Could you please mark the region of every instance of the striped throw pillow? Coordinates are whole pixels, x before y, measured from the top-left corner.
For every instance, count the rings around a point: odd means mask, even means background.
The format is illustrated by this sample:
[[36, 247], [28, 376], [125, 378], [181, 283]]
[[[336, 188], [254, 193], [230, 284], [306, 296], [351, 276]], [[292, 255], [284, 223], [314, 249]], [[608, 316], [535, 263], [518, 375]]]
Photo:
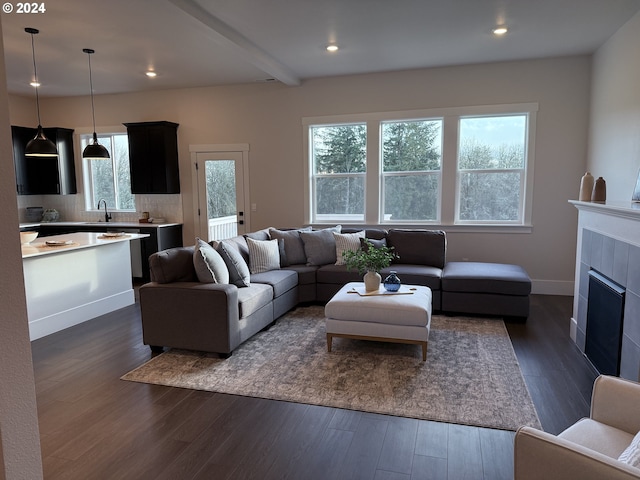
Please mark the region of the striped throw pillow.
[[277, 240], [267, 240], [261, 241], [246, 237], [249, 253], [249, 269], [251, 274], [255, 274], [273, 270], [280, 269], [280, 260], [278, 242]]
[[345, 265], [345, 261], [343, 255], [345, 251], [358, 251], [361, 247], [360, 240], [365, 238], [365, 230], [358, 232], [344, 234], [333, 232], [333, 234], [336, 244], [336, 260], [335, 265]]

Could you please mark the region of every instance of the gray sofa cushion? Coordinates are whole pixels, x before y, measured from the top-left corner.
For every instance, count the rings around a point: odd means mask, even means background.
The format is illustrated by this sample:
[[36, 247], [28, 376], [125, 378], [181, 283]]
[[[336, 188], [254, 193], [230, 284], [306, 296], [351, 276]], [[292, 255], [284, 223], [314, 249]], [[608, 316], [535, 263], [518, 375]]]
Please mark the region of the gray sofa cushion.
[[363, 281], [362, 277], [357, 270], [348, 270], [345, 265], [340, 265], [330, 264], [319, 267], [316, 273], [316, 278], [318, 283], [327, 284], [338, 284], [343, 285], [349, 282], [361, 282]]
[[498, 294], [528, 296], [531, 291], [531, 281], [525, 270], [517, 265], [474, 262], [448, 262], [442, 273], [442, 290], [450, 292], [493, 293]]
[[209, 244], [196, 237], [196, 244], [194, 249], [193, 262], [198, 280], [202, 283], [212, 283], [229, 284], [229, 272], [223, 259], [217, 251]]
[[267, 305], [273, 300], [273, 290], [270, 285], [257, 283], [252, 283], [249, 287], [237, 289], [239, 315], [239, 319], [243, 319]]
[[400, 279], [402, 284], [410, 284], [426, 286], [436, 291], [440, 290], [441, 284], [442, 269], [435, 267], [423, 265], [417, 265], [395, 264], [395, 263], [380, 272], [383, 281], [391, 271], [395, 271], [397, 275]]
[[444, 268], [446, 259], [446, 237], [444, 231], [414, 229], [410, 230], [398, 229], [390, 229], [387, 236], [387, 245], [394, 248], [393, 252], [399, 257], [394, 260], [394, 263], [425, 265], [440, 268]]
[[153, 253], [149, 258], [150, 276], [152, 281], [163, 284], [175, 282], [198, 282], [193, 263], [194, 246], [188, 246], [186, 247], [178, 247]]
[[274, 297], [278, 297], [295, 287], [298, 283], [298, 276], [295, 271], [286, 269], [288, 270], [273, 270], [252, 275], [251, 278], [252, 283], [260, 283], [270, 285], [273, 289], [274, 293]]
[[300, 237], [300, 231], [311, 231], [311, 226], [299, 229], [291, 230], [280, 230], [273, 228], [269, 228], [269, 235], [271, 239], [275, 239], [282, 240], [284, 244], [284, 251], [286, 258], [282, 258], [281, 266], [285, 266], [297, 264], [305, 264], [307, 260], [304, 249], [304, 245]]
[[298, 275], [298, 285], [307, 285], [316, 283], [316, 273], [319, 267], [315, 266], [299, 265], [291, 265], [286, 267], [287, 270], [291, 270], [295, 271]]

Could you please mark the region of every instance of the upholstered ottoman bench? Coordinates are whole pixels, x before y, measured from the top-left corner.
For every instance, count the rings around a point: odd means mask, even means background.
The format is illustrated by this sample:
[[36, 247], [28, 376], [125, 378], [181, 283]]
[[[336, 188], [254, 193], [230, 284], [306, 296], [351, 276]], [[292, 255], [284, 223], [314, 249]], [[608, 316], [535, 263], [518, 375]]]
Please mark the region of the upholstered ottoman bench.
[[448, 262], [443, 270], [441, 301], [442, 311], [449, 313], [465, 313], [495, 315], [525, 321], [529, 314], [529, 297], [531, 290], [531, 281], [526, 271], [521, 267], [517, 265], [475, 262]]
[[328, 352], [331, 352], [333, 336], [355, 339], [414, 344], [422, 345], [422, 360], [426, 361], [427, 350], [432, 308], [431, 290], [425, 286], [403, 285], [403, 290], [411, 293], [398, 294], [360, 295], [355, 289], [364, 289], [364, 284], [360, 282], [350, 282], [342, 287], [325, 306], [327, 345]]

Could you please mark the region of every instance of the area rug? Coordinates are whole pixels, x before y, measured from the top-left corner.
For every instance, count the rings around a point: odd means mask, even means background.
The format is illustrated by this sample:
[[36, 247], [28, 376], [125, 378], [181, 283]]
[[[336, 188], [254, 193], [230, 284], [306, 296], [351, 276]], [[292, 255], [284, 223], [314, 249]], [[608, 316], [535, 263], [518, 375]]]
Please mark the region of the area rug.
[[368, 412], [509, 430], [516, 430], [521, 424], [540, 428], [540, 422], [525, 384], [504, 323], [497, 319], [433, 316], [426, 363], [422, 361], [421, 346], [334, 338], [332, 352], [327, 352], [323, 306], [298, 307], [278, 320], [270, 329], [261, 332], [243, 344], [227, 359], [219, 359], [218, 355], [176, 350], [169, 350], [123, 376], [123, 380], [356, 410]]

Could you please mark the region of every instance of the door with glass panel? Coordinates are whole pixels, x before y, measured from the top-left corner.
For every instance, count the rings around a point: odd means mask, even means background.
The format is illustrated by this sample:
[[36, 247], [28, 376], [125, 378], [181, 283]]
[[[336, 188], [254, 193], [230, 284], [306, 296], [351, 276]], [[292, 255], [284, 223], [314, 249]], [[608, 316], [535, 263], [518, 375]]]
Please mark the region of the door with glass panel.
[[196, 155], [198, 209], [199, 236], [208, 240], [220, 240], [245, 233], [243, 161], [242, 152], [201, 152]]

